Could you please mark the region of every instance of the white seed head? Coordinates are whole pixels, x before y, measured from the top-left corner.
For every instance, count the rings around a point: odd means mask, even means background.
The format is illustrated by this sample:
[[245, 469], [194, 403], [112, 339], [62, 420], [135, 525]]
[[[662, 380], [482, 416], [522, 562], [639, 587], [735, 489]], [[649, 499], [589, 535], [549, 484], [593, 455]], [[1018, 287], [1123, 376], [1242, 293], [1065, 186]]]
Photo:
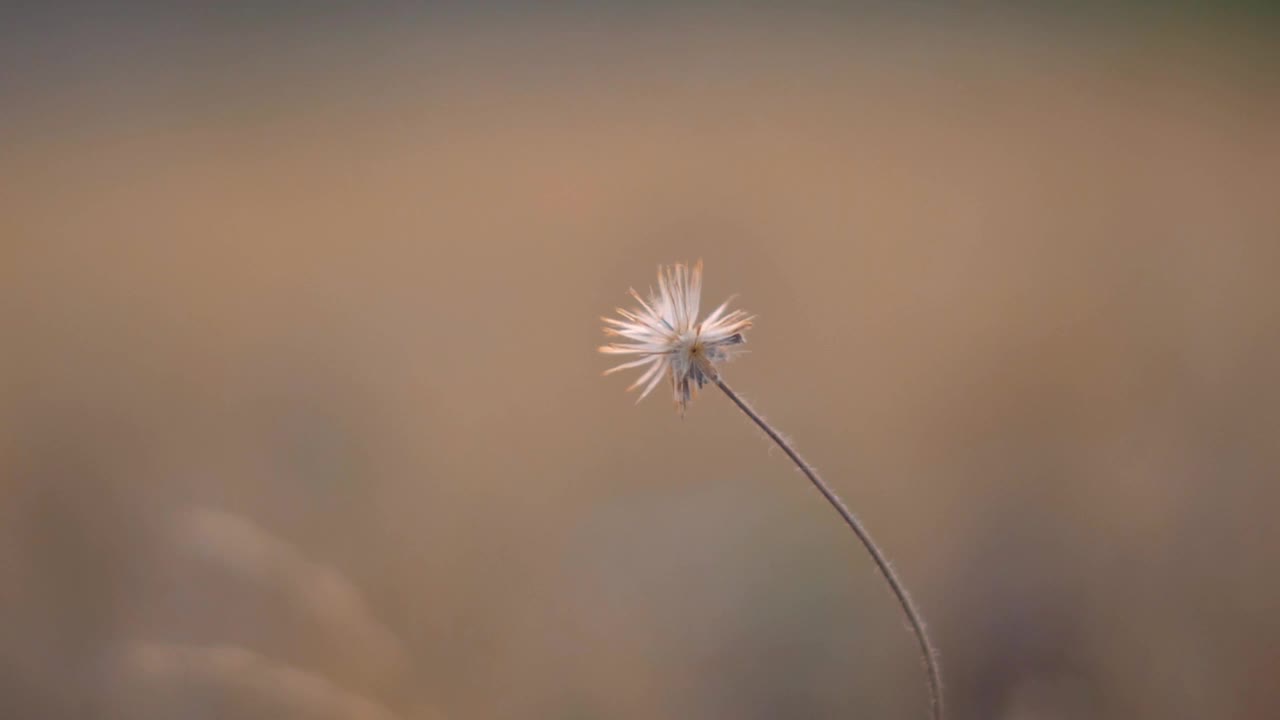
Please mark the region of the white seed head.
[[632, 288], [630, 293], [640, 306], [630, 310], [618, 308], [617, 312], [621, 319], [604, 317], [606, 335], [623, 338], [626, 342], [614, 342], [599, 348], [601, 353], [640, 357], [607, 370], [606, 374], [633, 367], [643, 368], [642, 375], [627, 390], [643, 387], [638, 401], [648, 395], [664, 377], [669, 378], [677, 407], [682, 415], [696, 393], [714, 374], [715, 365], [731, 358], [745, 341], [744, 332], [751, 327], [753, 318], [740, 310], [726, 311], [732, 297], [700, 321], [698, 317], [702, 279], [702, 261], [691, 267], [681, 264], [658, 268], [658, 291], [651, 290], [648, 302]]

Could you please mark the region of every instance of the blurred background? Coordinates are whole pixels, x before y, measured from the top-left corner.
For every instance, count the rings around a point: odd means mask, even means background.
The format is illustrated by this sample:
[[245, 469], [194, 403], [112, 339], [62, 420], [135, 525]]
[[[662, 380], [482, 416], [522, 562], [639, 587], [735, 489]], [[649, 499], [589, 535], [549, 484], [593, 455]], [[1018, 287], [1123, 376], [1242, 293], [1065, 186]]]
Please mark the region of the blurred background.
[[353, 9], [342, 4], [97, 5], [11, 5], [0, 17], [0, 713], [5, 718], [925, 718], [928, 703], [913, 640], [869, 559], [801, 475], [717, 393], [704, 393], [681, 421], [662, 392], [635, 407], [624, 377], [601, 378], [599, 318], [651, 283], [657, 264], [705, 259], [707, 304], [731, 295], [759, 317], [746, 354], [725, 375], [808, 455], [881, 541], [931, 624], [954, 718], [1263, 718], [1280, 716], [1280, 579], [1276, 574], [1280, 337], [1280, 18], [1263, 4], [1097, 4], [737, 7], [637, 4]]

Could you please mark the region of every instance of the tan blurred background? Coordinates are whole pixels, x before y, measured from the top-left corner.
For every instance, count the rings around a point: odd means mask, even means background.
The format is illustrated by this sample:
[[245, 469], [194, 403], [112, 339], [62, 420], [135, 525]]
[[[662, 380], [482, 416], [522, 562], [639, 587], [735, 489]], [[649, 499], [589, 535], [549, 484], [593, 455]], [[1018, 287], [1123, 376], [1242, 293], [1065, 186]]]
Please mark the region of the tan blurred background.
[[781, 11], [658, 8], [318, 13], [286, 4], [213, 10], [10, 9], [0, 39], [0, 718], [924, 718], [925, 691], [912, 640], [868, 559], [801, 476], [717, 394], [705, 393], [681, 422], [664, 396], [633, 406], [622, 377], [600, 378], [599, 320], [667, 261], [705, 259], [708, 303], [733, 293], [759, 317], [748, 354], [725, 372], [825, 473], [883, 543], [932, 625], [955, 718], [1265, 718], [1280, 715], [1280, 584], [1276, 564], [1280, 407], [1280, 63], [1273, 16], [1236, 5], [1219, 14], [1053, 10]]

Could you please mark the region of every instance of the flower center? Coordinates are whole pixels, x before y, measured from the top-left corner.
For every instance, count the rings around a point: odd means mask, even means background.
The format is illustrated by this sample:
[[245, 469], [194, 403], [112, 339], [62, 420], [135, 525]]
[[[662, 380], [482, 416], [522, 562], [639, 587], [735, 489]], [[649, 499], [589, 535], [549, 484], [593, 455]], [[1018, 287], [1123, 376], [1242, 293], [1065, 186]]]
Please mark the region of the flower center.
[[680, 352], [693, 356], [697, 356], [703, 352], [704, 346], [700, 338], [700, 333], [696, 331], [688, 331], [680, 335], [677, 340], [677, 345]]

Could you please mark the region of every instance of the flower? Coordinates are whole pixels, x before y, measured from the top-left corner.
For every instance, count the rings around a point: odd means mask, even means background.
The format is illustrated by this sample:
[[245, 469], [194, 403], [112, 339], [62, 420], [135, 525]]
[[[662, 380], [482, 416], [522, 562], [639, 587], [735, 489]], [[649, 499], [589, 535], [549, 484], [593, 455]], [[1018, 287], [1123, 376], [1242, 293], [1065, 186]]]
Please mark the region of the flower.
[[658, 268], [658, 289], [647, 302], [633, 288], [629, 291], [640, 307], [630, 310], [616, 309], [622, 319], [605, 317], [605, 334], [630, 341], [611, 343], [599, 348], [601, 353], [641, 356], [605, 371], [606, 375], [631, 367], [646, 367], [640, 377], [627, 391], [644, 386], [637, 402], [647, 396], [664, 376], [669, 377], [679, 412], [683, 415], [689, 401], [706, 382], [716, 378], [715, 364], [730, 359], [745, 341], [743, 332], [751, 327], [753, 317], [740, 310], [726, 312], [732, 297], [702, 320], [697, 320], [702, 280], [702, 262], [698, 261], [691, 269], [682, 263]]

